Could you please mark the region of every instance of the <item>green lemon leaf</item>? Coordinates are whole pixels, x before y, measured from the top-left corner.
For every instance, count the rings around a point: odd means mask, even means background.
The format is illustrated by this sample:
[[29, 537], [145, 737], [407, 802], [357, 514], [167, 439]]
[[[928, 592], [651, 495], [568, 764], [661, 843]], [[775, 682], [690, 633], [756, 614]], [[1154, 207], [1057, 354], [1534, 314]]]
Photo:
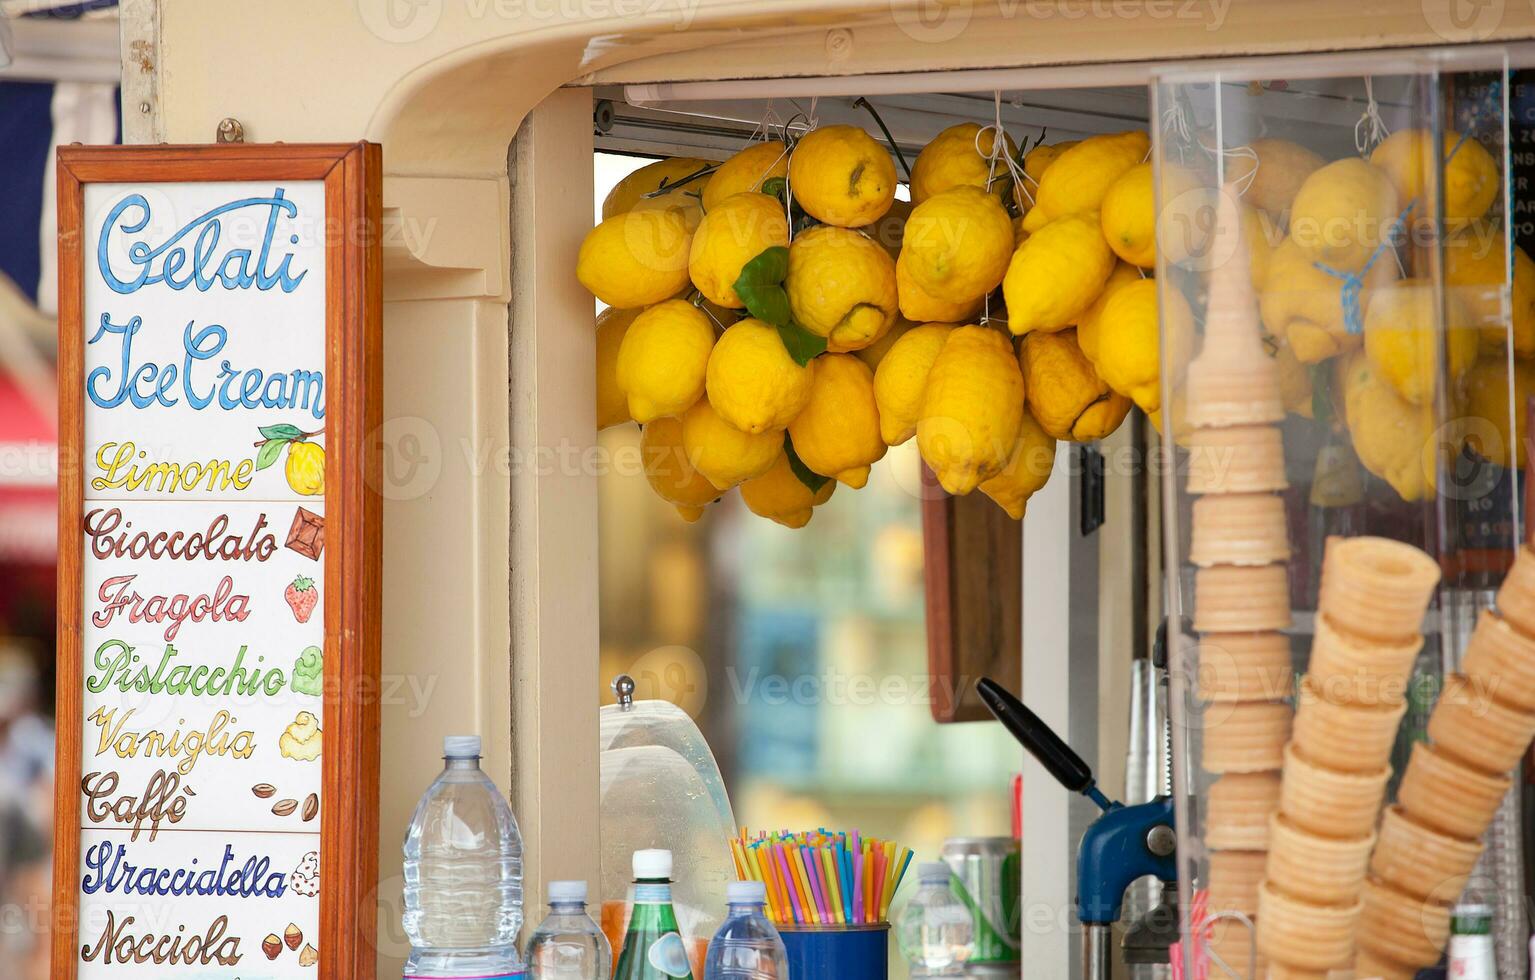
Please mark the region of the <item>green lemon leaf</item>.
[[785, 177], [772, 177], [765, 181], [761, 187], [761, 192], [768, 195], [782, 199], [787, 187], [787, 183]]
[[780, 327], [788, 323], [790, 318], [787, 294], [782, 285], [787, 273], [788, 263], [788, 248], [773, 245], [745, 264], [733, 287], [754, 317]]
[[280, 438], [269, 438], [261, 447], [256, 457], [255, 468], [258, 472], [272, 465], [279, 457], [284, 446], [288, 444], [289, 440]]
[[303, 431], [296, 426], [291, 424], [285, 423], [260, 427], [258, 431], [264, 437], [268, 439], [293, 440], [302, 439], [304, 435]]
[[832, 478], [812, 472], [795, 453], [790, 435], [785, 431], [784, 442], [784, 449], [794, 475], [814, 494], [819, 492]]
[[789, 354], [799, 366], [804, 366], [817, 356], [827, 350], [827, 339], [815, 334], [789, 319], [786, 323], [778, 324], [777, 329]]

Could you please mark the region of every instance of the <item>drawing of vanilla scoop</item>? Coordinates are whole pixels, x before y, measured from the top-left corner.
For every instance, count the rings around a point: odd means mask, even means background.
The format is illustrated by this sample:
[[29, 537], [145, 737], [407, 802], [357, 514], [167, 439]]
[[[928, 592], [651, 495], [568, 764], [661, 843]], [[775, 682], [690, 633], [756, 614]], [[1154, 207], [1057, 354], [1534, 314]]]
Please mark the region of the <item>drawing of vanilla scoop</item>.
[[320, 757], [322, 745], [322, 732], [317, 718], [307, 710], [298, 713], [294, 722], [287, 726], [279, 740], [279, 749], [282, 756], [299, 761], [315, 761]]

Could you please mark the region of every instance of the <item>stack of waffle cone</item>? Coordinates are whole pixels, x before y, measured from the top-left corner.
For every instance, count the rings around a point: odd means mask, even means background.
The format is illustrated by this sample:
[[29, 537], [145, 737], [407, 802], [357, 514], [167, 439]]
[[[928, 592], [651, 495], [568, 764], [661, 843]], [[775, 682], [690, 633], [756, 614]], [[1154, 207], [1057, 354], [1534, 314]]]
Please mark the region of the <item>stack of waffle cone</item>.
[[[1281, 631], [1292, 622], [1287, 563], [1290, 553], [1283, 501], [1274, 493], [1286, 486], [1283, 449], [1278, 423], [1284, 416], [1277, 366], [1262, 347], [1255, 295], [1235, 198], [1223, 193], [1219, 205], [1203, 347], [1188, 369], [1182, 405], [1187, 419], [1170, 421], [1177, 428], [1188, 426], [1189, 467], [1187, 489], [1193, 495], [1190, 558], [1195, 567], [1193, 628], [1198, 632], [1198, 692], [1203, 703], [1201, 767], [1215, 776], [1205, 817], [1205, 841], [1209, 848], [1208, 897], [1210, 913], [1238, 913], [1254, 921], [1264, 900], [1260, 887], [1281, 792], [1279, 774], [1294, 712], [1289, 703], [1293, 674], [1289, 639]], [[1246, 979], [1252, 970], [1251, 934], [1237, 922], [1226, 921], [1225, 935], [1211, 937], [1211, 946], [1235, 975]], [[1260, 955], [1254, 978], [1265, 975], [1268, 967]]]
[[1371, 861], [1357, 937], [1356, 976], [1365, 980], [1406, 976], [1437, 962], [1448, 937], [1450, 912], [1483, 848], [1480, 840], [1512, 783], [1510, 774], [1535, 736], [1535, 552], [1522, 547], [1497, 596], [1498, 612], [1483, 611], [1464, 653], [1461, 674], [1449, 676], [1427, 726], [1429, 742], [1414, 745], [1395, 805], [1385, 814]]
[[1405, 544], [1378, 538], [1329, 538], [1324, 555], [1321, 590], [1308, 673], [1300, 687], [1292, 741], [1285, 749], [1280, 805], [1271, 822], [1265, 877], [1259, 892], [1258, 949], [1269, 962], [1320, 974], [1349, 967], [1355, 960], [1355, 938], [1377, 884], [1370, 879], [1372, 853], [1379, 853], [1378, 839], [1389, 839], [1392, 848], [1412, 839], [1410, 829], [1393, 815], [1377, 835], [1376, 822], [1389, 774], [1389, 756], [1406, 704], [1407, 683], [1422, 640], [1419, 627], [1439, 577], [1438, 567], [1426, 554]]

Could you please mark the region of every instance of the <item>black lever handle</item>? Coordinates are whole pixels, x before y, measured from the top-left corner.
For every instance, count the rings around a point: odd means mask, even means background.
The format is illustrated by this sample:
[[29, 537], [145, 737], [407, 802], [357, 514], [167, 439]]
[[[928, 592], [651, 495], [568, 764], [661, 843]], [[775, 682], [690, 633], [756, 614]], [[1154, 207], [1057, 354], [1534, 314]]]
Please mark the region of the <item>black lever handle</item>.
[[977, 691], [988, 709], [1055, 779], [1072, 792], [1086, 793], [1095, 785], [1091, 768], [1047, 725], [1011, 693], [990, 678], [982, 678], [977, 684]]

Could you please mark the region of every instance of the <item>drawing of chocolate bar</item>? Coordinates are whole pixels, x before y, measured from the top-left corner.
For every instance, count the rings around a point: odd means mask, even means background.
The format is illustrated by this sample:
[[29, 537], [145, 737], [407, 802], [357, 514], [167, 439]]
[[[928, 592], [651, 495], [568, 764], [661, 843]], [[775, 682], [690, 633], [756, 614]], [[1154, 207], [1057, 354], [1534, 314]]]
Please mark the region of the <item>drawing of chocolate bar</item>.
[[298, 506], [284, 546], [313, 560], [319, 560], [324, 548], [324, 518], [302, 507]]

